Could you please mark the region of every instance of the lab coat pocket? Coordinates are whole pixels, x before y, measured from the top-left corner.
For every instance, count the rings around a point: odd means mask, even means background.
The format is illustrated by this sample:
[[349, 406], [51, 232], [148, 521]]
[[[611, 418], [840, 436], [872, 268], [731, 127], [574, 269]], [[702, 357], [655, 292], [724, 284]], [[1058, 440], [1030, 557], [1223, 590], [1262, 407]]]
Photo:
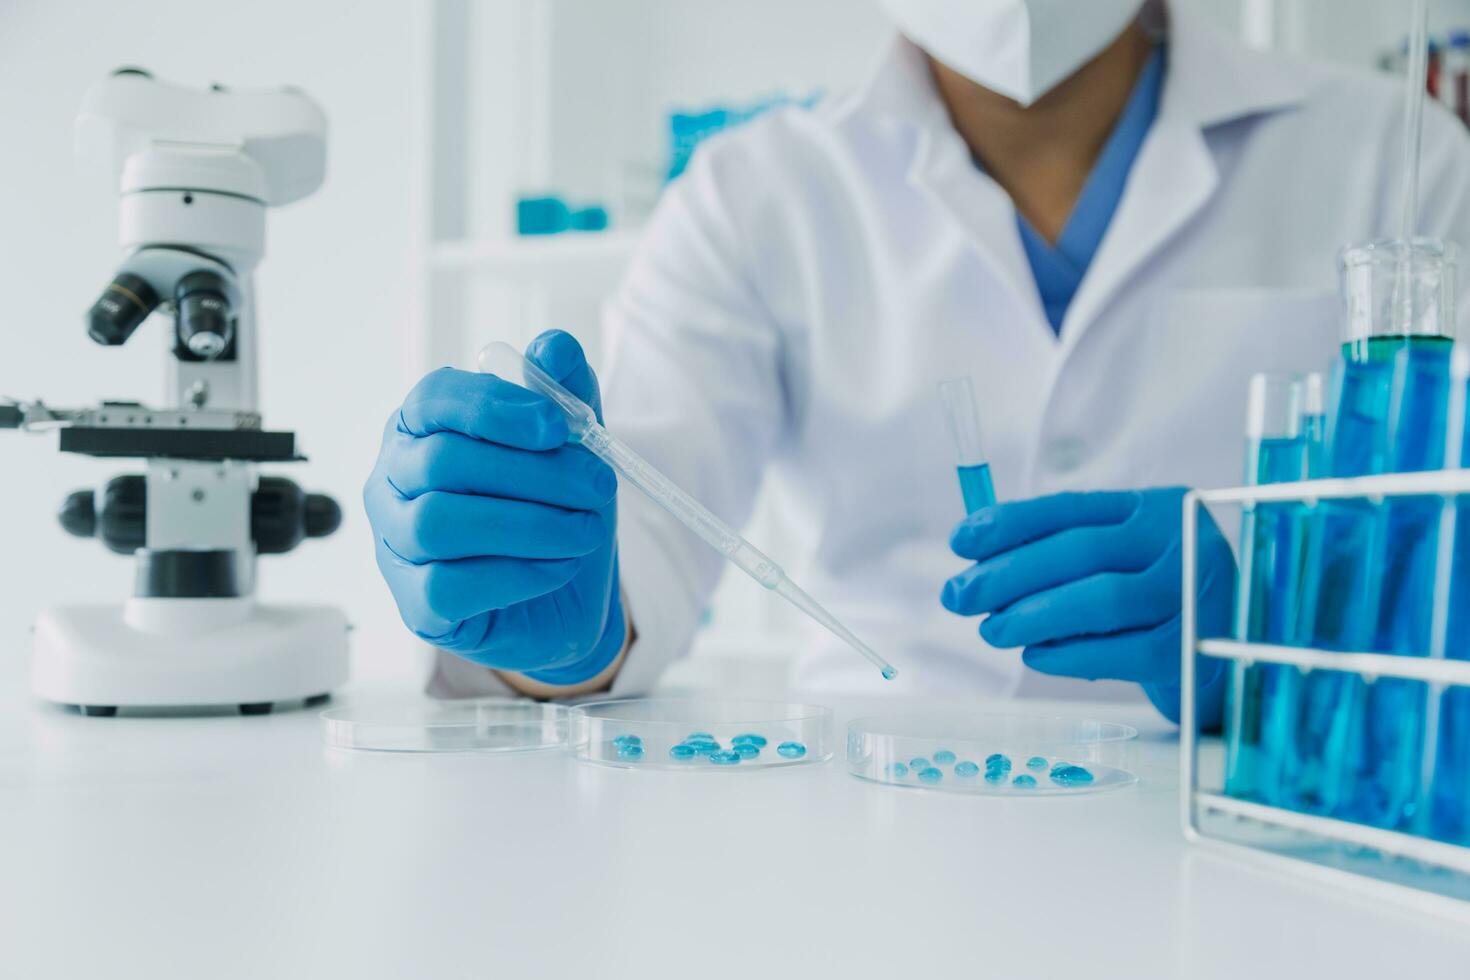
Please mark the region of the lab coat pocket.
[[1249, 378], [1256, 372], [1328, 372], [1338, 349], [1341, 315], [1335, 291], [1313, 289], [1213, 288], [1175, 291], [1161, 300], [1149, 332], [1150, 369], [1141, 373], [1141, 384], [1159, 386], [1138, 402], [1155, 407], [1141, 437], [1151, 440], [1156, 451], [1139, 453], [1146, 471], [1144, 485], [1230, 486], [1242, 482], [1244, 428]]

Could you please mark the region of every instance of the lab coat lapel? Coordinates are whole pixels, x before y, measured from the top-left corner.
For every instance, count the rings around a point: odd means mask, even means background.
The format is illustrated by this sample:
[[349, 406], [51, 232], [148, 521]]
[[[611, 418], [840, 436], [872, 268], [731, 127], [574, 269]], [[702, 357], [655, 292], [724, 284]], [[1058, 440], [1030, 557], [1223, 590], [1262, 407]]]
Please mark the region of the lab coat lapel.
[[1132, 167], [1123, 196], [1097, 251], [1062, 322], [1061, 337], [1064, 354], [1071, 351], [1120, 288], [1200, 211], [1217, 187], [1220, 175], [1199, 127], [1186, 120], [1161, 118], [1157, 119]]
[[952, 216], [982, 262], [1012, 300], [1014, 310], [1031, 323], [1023, 325], [1051, 345], [1054, 340], [1016, 224], [1014, 205], [1003, 189], [975, 165], [964, 142], [952, 128], [930, 129], [924, 134], [909, 175], [910, 182], [931, 198], [937, 208]]
[[1271, 57], [1241, 47], [1171, 4], [1168, 13], [1168, 66], [1159, 112], [1131, 171], [1116, 213], [1066, 315], [1061, 332], [1064, 353], [1070, 353], [1104, 312], [1111, 299], [1201, 211], [1219, 185], [1220, 174], [1205, 135], [1212, 126], [1289, 107], [1305, 99], [1309, 89], [1301, 75]]
[[939, 214], [954, 222], [954, 227], [1013, 304], [1011, 310], [986, 310], [986, 316], [1033, 321], [1028, 326], [1048, 349], [1055, 350], [1055, 339], [1046, 318], [1016, 226], [1014, 206], [1005, 191], [973, 163], [966, 145], [953, 126], [935, 90], [923, 54], [908, 40], [896, 36], [879, 66], [849, 110], [870, 113], [899, 123], [915, 135], [905, 181], [927, 198]]

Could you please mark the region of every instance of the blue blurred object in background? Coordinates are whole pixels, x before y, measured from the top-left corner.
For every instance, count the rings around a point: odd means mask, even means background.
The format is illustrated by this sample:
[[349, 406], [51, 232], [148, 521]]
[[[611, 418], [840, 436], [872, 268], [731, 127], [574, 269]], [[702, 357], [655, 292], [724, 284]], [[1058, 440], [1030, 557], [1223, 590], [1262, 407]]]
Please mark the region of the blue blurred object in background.
[[562, 197], [551, 195], [525, 196], [516, 199], [516, 210], [517, 234], [524, 236], [550, 235], [571, 231], [593, 232], [607, 229], [610, 223], [607, 209], [600, 205], [590, 205], [574, 209]]
[[694, 151], [700, 143], [722, 131], [739, 126], [771, 110], [791, 106], [808, 109], [820, 102], [821, 92], [815, 92], [803, 98], [796, 98], [780, 94], [744, 106], [718, 105], [696, 110], [670, 112], [668, 116], [668, 131], [670, 139], [670, 152], [666, 180], [673, 180], [685, 170]]

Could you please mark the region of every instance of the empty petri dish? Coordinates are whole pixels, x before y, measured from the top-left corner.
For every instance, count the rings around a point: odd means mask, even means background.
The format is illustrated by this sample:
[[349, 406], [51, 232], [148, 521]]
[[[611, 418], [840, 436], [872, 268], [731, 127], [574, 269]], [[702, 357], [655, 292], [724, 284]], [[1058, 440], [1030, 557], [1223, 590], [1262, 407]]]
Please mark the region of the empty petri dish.
[[499, 698], [440, 701], [425, 700], [382, 704], [346, 705], [321, 712], [322, 739], [329, 746], [354, 750], [421, 753], [450, 752], [517, 752], [559, 747], [565, 743], [567, 721], [565, 709], [559, 705]]
[[628, 768], [672, 770], [695, 772], [741, 772], [825, 762], [833, 755], [832, 711], [828, 708], [812, 705], [746, 700], [653, 698], [606, 701], [578, 705], [569, 710], [567, 748], [581, 761]]
[[1076, 718], [1005, 714], [942, 712], [885, 715], [854, 720], [848, 726], [847, 755], [850, 774], [863, 779], [895, 786], [978, 795], [1035, 796], [1074, 795], [1124, 787], [1136, 783], [1137, 730], [1126, 725]]

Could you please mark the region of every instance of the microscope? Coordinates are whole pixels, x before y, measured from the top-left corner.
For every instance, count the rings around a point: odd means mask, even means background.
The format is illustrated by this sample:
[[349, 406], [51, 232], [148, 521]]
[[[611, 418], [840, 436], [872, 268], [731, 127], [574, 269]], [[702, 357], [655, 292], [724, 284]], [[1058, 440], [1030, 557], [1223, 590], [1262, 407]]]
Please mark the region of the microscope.
[[340, 609], [321, 605], [265, 605], [254, 600], [257, 555], [287, 553], [307, 538], [325, 537], [340, 525], [341, 509], [329, 496], [305, 493], [289, 479], [257, 474], [259, 464], [300, 462], [293, 432], [265, 430], [258, 408], [253, 272], [263, 254], [266, 208], [301, 200], [322, 185], [325, 168], [325, 118], [319, 106], [298, 90], [195, 90], [158, 81], [139, 69], [121, 69], [88, 91], [75, 126], [78, 161], [105, 167], [120, 184], [121, 265], [86, 317], [87, 335], [104, 347], [125, 344], [150, 317], [163, 329], [167, 400], [161, 408], [113, 400], [82, 409], [54, 409], [40, 402], [0, 404], [0, 427], [58, 431], [61, 452], [145, 460], [145, 472], [116, 476], [99, 489], [72, 492], [59, 513], [65, 530], [135, 559], [134, 595], [120, 604], [77, 604], [43, 610], [35, 623], [32, 681], [37, 695], [94, 716], [114, 715], [120, 707], [235, 707], [243, 714], [265, 714], [282, 702], [320, 703], [347, 678], [349, 625]]

